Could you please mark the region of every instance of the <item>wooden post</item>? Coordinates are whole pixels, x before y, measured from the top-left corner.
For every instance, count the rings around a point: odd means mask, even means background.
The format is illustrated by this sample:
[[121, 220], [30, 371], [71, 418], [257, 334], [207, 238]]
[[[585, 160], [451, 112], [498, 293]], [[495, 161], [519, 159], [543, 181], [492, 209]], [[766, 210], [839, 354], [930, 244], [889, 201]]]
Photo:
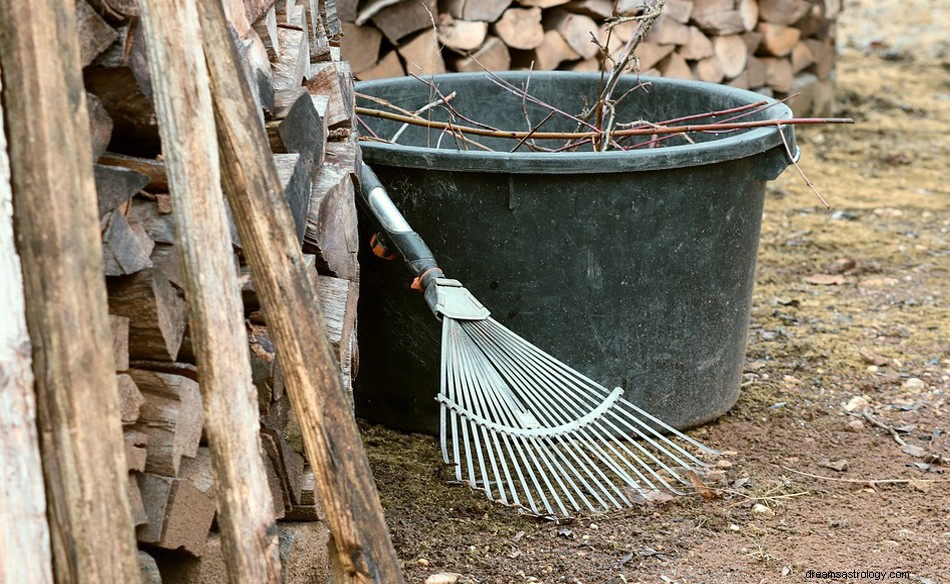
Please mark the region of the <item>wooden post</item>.
[[0, 30], [0, 64], [4, 78], [4, 95], [13, 191], [16, 240], [22, 260], [27, 322], [32, 344], [41, 445], [46, 484], [51, 544], [56, 581], [69, 583], [136, 582], [140, 580], [132, 521], [126, 487], [126, 467], [108, 315], [85, 89], [83, 85], [74, 1], [53, 0], [0, 0], [4, 23]]
[[265, 128], [258, 119], [227, 28], [220, 0], [201, 1], [199, 8], [205, 53], [209, 66], [222, 161], [224, 188], [234, 212], [241, 240], [276, 348], [278, 360], [317, 481], [320, 496], [335, 543], [336, 584], [375, 582], [393, 584], [404, 582], [385, 522], [377, 493], [352, 410], [348, 406], [338, 366], [335, 361], [314, 287], [308, 277], [289, 209], [281, 194], [279, 178], [270, 152]]
[[273, 507], [260, 450], [258, 400], [251, 378], [249, 350], [220, 179], [219, 161], [207, 67], [201, 46], [197, 9], [194, 0], [142, 0], [141, 16], [146, 38], [153, 91], [171, 193], [187, 301], [205, 413], [205, 427], [215, 472], [218, 521], [230, 583], [280, 583], [279, 547]]
[[[0, 562], [0, 584], [52, 583], [52, 576], [49, 532], [46, 517], [46, 503], [35, 416], [35, 400], [31, 367], [30, 345], [25, 318], [23, 286], [19, 259], [14, 245], [12, 215], [12, 195], [5, 136], [0, 130], [0, 319], [4, 324], [0, 329], [0, 478]], [[0, 100], [0, 129], [3, 123], [2, 99]], [[0, 95], [2, 95], [2, 74], [0, 74]]]

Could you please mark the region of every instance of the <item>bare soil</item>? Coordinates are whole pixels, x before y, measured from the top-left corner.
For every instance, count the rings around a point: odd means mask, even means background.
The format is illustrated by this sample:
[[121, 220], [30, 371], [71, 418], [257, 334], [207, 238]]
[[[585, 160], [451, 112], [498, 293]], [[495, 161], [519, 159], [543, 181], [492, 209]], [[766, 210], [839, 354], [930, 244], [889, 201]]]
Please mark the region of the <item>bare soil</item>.
[[709, 480], [723, 498], [707, 501], [695, 495], [603, 515], [581, 515], [562, 525], [531, 518], [488, 502], [481, 494], [447, 483], [435, 439], [367, 427], [364, 435], [390, 528], [408, 580], [421, 583], [437, 572], [458, 572], [460, 583], [515, 583], [520, 582], [733, 584], [781, 582], [863, 582], [869, 578], [815, 579], [807, 571], [907, 571], [879, 581], [950, 583], [950, 402], [950, 243], [950, 38], [944, 25], [950, 17], [948, 0], [848, 0], [840, 19], [836, 115], [854, 117], [856, 125], [806, 128], [798, 133], [803, 152], [801, 167], [834, 207], [826, 211], [793, 167], [768, 188], [743, 392], [735, 408], [716, 422], [691, 432], [706, 443], [737, 454], [725, 458], [732, 464]]

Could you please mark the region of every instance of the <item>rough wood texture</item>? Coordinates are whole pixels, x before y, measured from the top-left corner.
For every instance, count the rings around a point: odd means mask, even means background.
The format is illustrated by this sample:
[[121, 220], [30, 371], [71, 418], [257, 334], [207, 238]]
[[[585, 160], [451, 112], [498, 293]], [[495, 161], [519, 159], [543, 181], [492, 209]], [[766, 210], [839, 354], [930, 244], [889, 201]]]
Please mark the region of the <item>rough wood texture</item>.
[[327, 161], [314, 179], [311, 194], [310, 206], [303, 248], [304, 252], [316, 255], [320, 271], [325, 274], [352, 280], [356, 280], [356, 254], [358, 243], [353, 228], [355, 224], [355, 191], [350, 171], [343, 166]]
[[[86, 109], [74, 3], [46, 0], [25, 3], [14, 0], [0, 0], [4, 23], [0, 30], [0, 67], [3, 77], [3, 102], [10, 161], [17, 242], [21, 257], [28, 329], [33, 345], [33, 365], [55, 578], [70, 582], [139, 582], [139, 575], [126, 482], [126, 473], [104, 282], [88, 116]], [[33, 527], [30, 536], [39, 537], [40, 549], [17, 556], [17, 562], [43, 557], [44, 536]], [[35, 499], [24, 507], [27, 531], [40, 504]], [[13, 383], [25, 382], [21, 373]], [[39, 565], [41, 578], [47, 572]]]
[[518, 61], [516, 65], [526, 67], [533, 63], [535, 69], [545, 70], [554, 69], [563, 61], [577, 60], [580, 56], [567, 43], [561, 34], [554, 30], [548, 30], [543, 33], [543, 40], [534, 50], [527, 53], [525, 58]]
[[86, 0], [76, 0], [76, 7], [78, 32], [80, 47], [80, 53], [81, 65], [84, 67], [90, 64], [96, 57], [113, 43], [118, 36], [116, 32], [96, 11]]
[[203, 2], [199, 10], [212, 85], [225, 190], [237, 219], [246, 256], [258, 287], [291, 402], [300, 422], [308, 455], [317, 475], [328, 523], [336, 544], [340, 569], [333, 576], [337, 584], [372, 582], [399, 584], [403, 581], [353, 414], [348, 405], [320, 312], [316, 290], [309, 284], [292, 225], [292, 217], [279, 192], [279, 179], [268, 148], [264, 126], [247, 122], [255, 117], [250, 92], [239, 75], [240, 67], [227, 30], [222, 27], [223, 11], [218, 2]]
[[748, 57], [748, 53], [745, 43], [741, 35], [725, 35], [716, 37], [713, 41], [714, 53], [718, 60], [724, 74], [725, 78], [730, 79], [734, 78], [744, 71], [746, 67]]
[[149, 182], [148, 177], [134, 170], [120, 166], [112, 166], [97, 164], [94, 167], [94, 175], [96, 186], [99, 215], [100, 219], [133, 196]]
[[123, 425], [134, 424], [138, 419], [140, 415], [140, 409], [145, 400], [133, 379], [130, 375], [124, 373], [117, 375], [117, 382], [119, 393], [120, 414]]
[[449, 13], [455, 18], [463, 20], [469, 20], [491, 22], [495, 22], [512, 3], [512, 0], [447, 0], [446, 7]]
[[328, 137], [327, 112], [330, 100], [325, 96], [311, 95], [306, 88], [297, 88], [293, 91], [296, 97], [277, 126], [277, 131], [283, 152], [299, 154], [307, 173], [313, 175], [323, 163], [326, 142]]
[[[198, 459], [206, 462], [207, 475], [212, 459], [217, 480], [218, 524], [222, 537], [226, 566], [231, 582], [279, 583], [280, 561], [272, 507], [259, 447], [259, 416], [255, 389], [252, 383], [247, 339], [220, 178], [220, 168], [209, 79], [199, 31], [198, 11], [194, 0], [142, 0], [142, 18], [148, 41], [149, 59], [154, 85], [154, 97], [170, 182], [186, 298], [190, 316], [190, 331], [196, 356], [210, 455]], [[198, 556], [205, 540], [215, 511], [213, 487], [199, 488], [192, 474], [205, 471], [185, 465], [179, 481], [173, 499], [174, 507], [166, 513], [160, 542], [167, 547], [182, 547]], [[308, 58], [306, 47], [287, 47], [302, 52]], [[306, 44], [306, 33], [294, 31]], [[175, 439], [184, 436], [180, 425]], [[255, 115], [247, 119], [250, 124], [258, 119]]]
[[132, 369], [129, 373], [139, 389], [144, 399], [141, 406], [137, 429], [149, 436], [147, 449], [148, 453], [145, 470], [151, 473], [172, 477], [177, 476], [182, 456], [195, 456], [202, 433], [201, 393], [196, 382], [183, 376], [144, 370]]
[[[18, 584], [22, 582], [52, 583], [49, 530], [46, 519], [46, 501], [36, 424], [36, 407], [31, 366], [30, 342], [26, 325], [23, 283], [19, 259], [14, 243], [12, 195], [5, 134], [0, 129], [0, 319], [4, 324], [0, 329], [0, 477], [4, 477], [0, 484], [0, 557], [17, 561], [0, 561], [0, 584]], [[0, 125], [3, 121], [3, 108], [0, 102]], [[0, 73], [0, 93], [4, 87]]]
[[430, 28], [422, 31], [396, 49], [406, 62], [407, 73], [421, 76], [437, 74], [447, 72], [441, 53], [436, 31]]
[[411, 0], [397, 3], [382, 9], [372, 17], [373, 23], [385, 36], [391, 43], [398, 44], [401, 39], [417, 31], [434, 27], [433, 20], [437, 12], [435, 0]]
[[595, 21], [587, 16], [571, 13], [557, 7], [545, 14], [544, 25], [545, 29], [555, 29], [562, 35], [569, 46], [585, 59], [595, 57], [598, 51], [597, 47], [592, 41], [591, 33], [597, 34], [598, 27]]
[[306, 84], [309, 92], [316, 96], [325, 96], [329, 100], [325, 119], [328, 128], [351, 124], [353, 113], [353, 104], [354, 97], [352, 89], [348, 84], [344, 85], [340, 77], [340, 63], [330, 62], [326, 63], [313, 64], [311, 68], [311, 75]]
[[130, 338], [129, 349], [131, 358], [167, 361], [174, 361], [177, 357], [187, 320], [187, 307], [182, 297], [169, 280], [169, 276], [156, 267], [140, 271], [133, 275], [109, 279], [109, 309], [112, 314], [128, 317], [130, 321]]
[[471, 55], [455, 62], [456, 71], [465, 72], [496, 71], [509, 70], [511, 63], [509, 49], [498, 37], [488, 36], [483, 46]]
[[[489, 26], [487, 22], [477, 21], [466, 21], [453, 18], [449, 13], [439, 14], [438, 23], [438, 36], [440, 43], [453, 50], [461, 52], [478, 49], [485, 40]], [[354, 72], [357, 69], [354, 64]]]
[[799, 40], [801, 36], [801, 31], [795, 28], [786, 26], [772, 24], [765, 22], [760, 22], [757, 30], [763, 35], [759, 49], [760, 54], [768, 56], [783, 57], [790, 54], [792, 50]]
[[275, 154], [274, 158], [284, 195], [288, 203], [293, 218], [298, 239], [302, 244], [306, 231], [311, 198], [311, 175], [306, 169], [306, 165], [299, 154]]
[[387, 53], [374, 65], [361, 71], [355, 75], [358, 80], [368, 80], [391, 77], [396, 77], [405, 75], [405, 70], [395, 49]]
[[353, 73], [358, 73], [373, 66], [377, 62], [382, 36], [380, 31], [371, 27], [361, 27], [348, 22], [343, 22], [342, 26], [344, 35], [342, 39], [341, 47], [344, 57], [350, 62]]
[[494, 33], [511, 48], [522, 50], [536, 49], [544, 40], [545, 32], [541, 22], [542, 13], [540, 8], [533, 7], [531, 8], [509, 8], [493, 26]]
[[153, 266], [150, 257], [155, 245], [148, 236], [143, 226], [137, 222], [130, 223], [120, 209], [108, 214], [103, 234], [102, 245], [104, 272], [106, 276], [120, 276], [132, 274]]

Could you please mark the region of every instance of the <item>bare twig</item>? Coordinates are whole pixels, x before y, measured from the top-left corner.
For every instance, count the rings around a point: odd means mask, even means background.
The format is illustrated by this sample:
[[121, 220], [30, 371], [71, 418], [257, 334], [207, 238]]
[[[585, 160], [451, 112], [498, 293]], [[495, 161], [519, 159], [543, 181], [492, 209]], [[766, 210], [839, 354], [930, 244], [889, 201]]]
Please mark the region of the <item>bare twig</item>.
[[[418, 116], [420, 114], [434, 107], [447, 103], [456, 96], [456, 92], [453, 92], [443, 98], [443, 96], [427, 104], [413, 113]], [[390, 140], [392, 143], [396, 143], [401, 135], [409, 125], [408, 123], [404, 124], [395, 132]]]
[[796, 470], [781, 465], [780, 468], [793, 473], [811, 478], [834, 482], [857, 484], [868, 484], [872, 485], [887, 484], [929, 483], [949, 483], [950, 479], [854, 479], [831, 477], [823, 476]]
[[[512, 152], [516, 151], [546, 122], [556, 113], [554, 112], [550, 112], [544, 119], [531, 129], [525, 137], [521, 139], [511, 151]], [[529, 143], [529, 147], [531, 146]]]
[[[815, 194], [826, 209], [830, 209], [831, 207], [814, 184], [805, 174], [797, 162], [783, 133], [779, 127], [779, 133], [789, 159], [806, 184]], [[788, 120], [783, 120], [787, 122]]]
[[[698, 132], [717, 132], [764, 127], [791, 125], [840, 124], [853, 124], [852, 118], [788, 118], [742, 122], [637, 128], [621, 129], [613, 132], [613, 136], [629, 136], [659, 134], [682, 134]], [[447, 127], [445, 122], [430, 121], [411, 116], [363, 107], [356, 107], [357, 114], [381, 118], [440, 129]], [[456, 125], [455, 130], [468, 134], [520, 140], [530, 133], [527, 132], [507, 130], [491, 130], [482, 128]], [[587, 132], [532, 132], [532, 138], [541, 139], [575, 140], [603, 136], [602, 130]]]
[[862, 417], [873, 425], [888, 431], [892, 436], [896, 443], [902, 447], [904, 447], [908, 444], [902, 439], [894, 428], [874, 418], [868, 410], [864, 410], [862, 413]]

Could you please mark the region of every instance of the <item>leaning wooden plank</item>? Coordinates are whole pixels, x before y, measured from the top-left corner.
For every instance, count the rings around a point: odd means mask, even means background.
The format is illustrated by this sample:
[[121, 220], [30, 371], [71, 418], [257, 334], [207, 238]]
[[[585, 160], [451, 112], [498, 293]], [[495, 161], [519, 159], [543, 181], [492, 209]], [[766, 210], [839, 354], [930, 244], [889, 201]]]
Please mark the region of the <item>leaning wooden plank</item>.
[[337, 584], [367, 582], [404, 583], [353, 414], [349, 409], [319, 308], [317, 293], [308, 281], [288, 206], [280, 195], [279, 179], [269, 151], [263, 125], [254, 123], [253, 100], [239, 73], [240, 67], [227, 29], [222, 26], [223, 11], [219, 2], [201, 2], [199, 10], [212, 85], [225, 190], [236, 217], [246, 257], [254, 275], [291, 402], [301, 426], [307, 453], [316, 475], [329, 526], [335, 541], [340, 569], [333, 577]]
[[[49, 530], [46, 519], [46, 501], [35, 416], [35, 400], [29, 338], [26, 325], [23, 283], [19, 259], [14, 243], [12, 196], [5, 135], [0, 129], [0, 319], [4, 324], [0, 328], [0, 409], [0, 492], [0, 558], [17, 559], [13, 561], [0, 560], [0, 584], [15, 584], [23, 582], [52, 583]], [[3, 108], [0, 102], [0, 128], [3, 123]]]
[[[0, 38], [0, 64], [6, 84], [3, 90], [5, 125], [9, 145], [10, 173], [26, 303], [26, 320], [31, 339], [37, 407], [47, 493], [51, 548], [57, 581], [76, 583], [140, 581], [126, 482], [126, 468], [102, 266], [100, 237], [87, 111], [81, 69], [74, 2], [0, 0], [3, 28]], [[40, 503], [36, 498], [22, 500], [25, 524], [13, 523], [22, 534], [29, 533], [34, 548], [15, 555], [17, 564], [45, 557], [44, 536], [32, 526]], [[22, 374], [14, 378], [17, 386], [25, 381]]]
[[[227, 571], [232, 582], [275, 583], [280, 581], [280, 561], [274, 514], [258, 444], [259, 418], [255, 388], [252, 383], [247, 339], [220, 178], [220, 168], [209, 80], [195, 0], [142, 0], [142, 19], [148, 40], [149, 62], [153, 77], [155, 102], [168, 170], [186, 295], [189, 303], [190, 329], [196, 354], [205, 415], [204, 431], [207, 435], [217, 477], [218, 524], [225, 543]], [[180, 515], [167, 514], [161, 540], [163, 545], [179, 544], [198, 556], [214, 514], [214, 497], [196, 487], [191, 477], [183, 475], [174, 502], [183, 505]], [[195, 530], [188, 517], [205, 512], [208, 525]], [[259, 119], [255, 113], [244, 121], [253, 126]], [[225, 30], [223, 17], [217, 25]]]

